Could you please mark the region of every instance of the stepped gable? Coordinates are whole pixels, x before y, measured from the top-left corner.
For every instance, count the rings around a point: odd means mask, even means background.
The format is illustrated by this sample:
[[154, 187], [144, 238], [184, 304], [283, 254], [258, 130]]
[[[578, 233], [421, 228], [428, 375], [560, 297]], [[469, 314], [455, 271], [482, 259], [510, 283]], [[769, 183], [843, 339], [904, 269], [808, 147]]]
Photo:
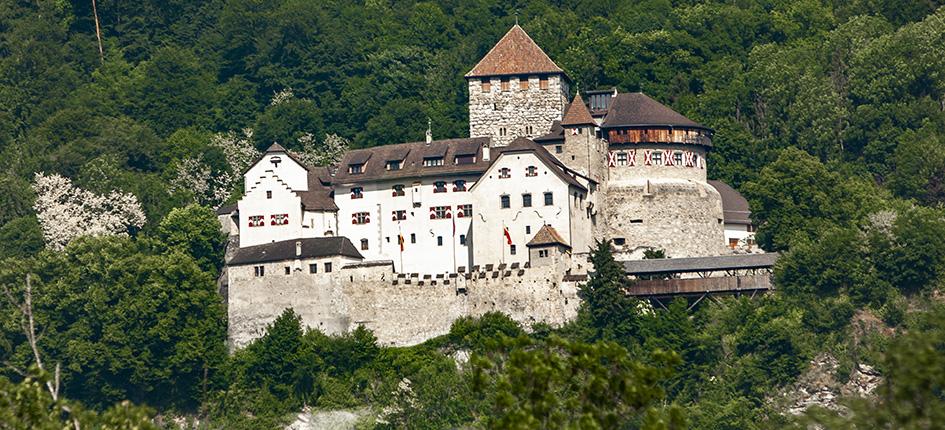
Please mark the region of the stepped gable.
[[580, 125], [597, 125], [593, 118], [579, 93], [578, 92], [569, 106], [560, 124], [560, 125], [564, 127]]
[[751, 225], [752, 223], [750, 216], [751, 214], [748, 201], [736, 190], [727, 184], [723, 182], [715, 180], [709, 180], [708, 183], [716, 189], [720, 193], [722, 200], [724, 222], [728, 224], [738, 224]]
[[[519, 152], [532, 152], [548, 166], [552, 171], [557, 176], [566, 182], [570, 185], [587, 192], [586, 187], [576, 180], [575, 175], [585, 176], [568, 168], [542, 146], [529, 139], [523, 137], [519, 137], [512, 141], [509, 145], [496, 149], [501, 154]], [[588, 181], [595, 182], [592, 180], [585, 177]], [[498, 159], [498, 155], [494, 158]]]
[[[482, 159], [482, 147], [489, 144], [491, 138], [485, 137], [467, 138], [436, 140], [429, 143], [423, 142], [415, 142], [381, 146], [369, 148], [352, 150], [346, 152], [339, 164], [338, 171], [333, 179], [333, 183], [354, 183], [401, 178], [454, 175], [480, 174], [488, 168], [490, 162]], [[438, 158], [443, 157], [443, 166], [423, 166], [423, 158]], [[363, 164], [362, 173], [349, 173], [348, 167], [353, 164]], [[399, 170], [387, 170], [388, 161], [400, 161], [401, 165]], [[473, 163], [458, 164], [458, 157], [473, 156]]]
[[511, 28], [465, 77], [468, 78], [494, 76], [522, 75], [555, 73], [564, 74], [563, 70], [554, 63], [548, 56], [517, 23]]
[[550, 130], [547, 134], [534, 138], [534, 142], [541, 144], [545, 144], [561, 142], [564, 140], [564, 130], [562, 126], [560, 121], [556, 120], [552, 122]]
[[[228, 266], [233, 266], [300, 259], [317, 258], [337, 256], [344, 256], [359, 259], [364, 258], [347, 237], [340, 236], [331, 237], [307, 238], [288, 240], [241, 248], [237, 249], [232, 259], [228, 262]], [[296, 244], [301, 243], [301, 252], [297, 253]]]
[[530, 247], [553, 245], [561, 245], [570, 248], [570, 246], [560, 235], [554, 228], [549, 225], [544, 225], [525, 246]]
[[603, 128], [647, 126], [689, 127], [693, 128], [710, 129], [689, 119], [666, 106], [640, 92], [626, 93], [617, 94], [613, 99], [601, 126]]

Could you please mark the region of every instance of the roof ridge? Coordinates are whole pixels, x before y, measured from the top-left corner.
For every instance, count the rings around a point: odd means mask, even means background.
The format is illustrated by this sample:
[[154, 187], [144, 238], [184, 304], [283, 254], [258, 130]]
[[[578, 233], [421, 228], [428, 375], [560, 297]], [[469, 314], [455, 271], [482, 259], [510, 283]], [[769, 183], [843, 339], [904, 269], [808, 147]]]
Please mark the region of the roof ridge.
[[510, 29], [480, 60], [465, 76], [467, 78], [481, 76], [495, 76], [534, 73], [559, 73], [564, 74], [564, 72], [527, 33], [521, 26], [515, 24]]

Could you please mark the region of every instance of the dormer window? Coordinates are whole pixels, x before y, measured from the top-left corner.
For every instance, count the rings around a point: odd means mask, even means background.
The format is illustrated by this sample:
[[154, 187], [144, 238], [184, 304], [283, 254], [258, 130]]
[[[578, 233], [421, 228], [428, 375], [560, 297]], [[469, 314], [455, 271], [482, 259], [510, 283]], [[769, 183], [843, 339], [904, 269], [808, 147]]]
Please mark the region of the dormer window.
[[466, 185], [466, 181], [464, 180], [458, 180], [454, 181], [454, 186], [453, 191], [456, 192], [463, 192], [467, 191]]
[[474, 164], [476, 161], [476, 156], [474, 155], [459, 155], [455, 157], [455, 164], [459, 165]]
[[510, 169], [504, 167], [499, 169], [499, 178], [502, 179], [510, 178]]
[[425, 167], [429, 167], [442, 166], [443, 164], [443, 157], [429, 157], [423, 159], [423, 166]]
[[405, 186], [401, 184], [398, 184], [393, 186], [393, 190], [392, 195], [394, 197], [400, 197], [405, 196]]
[[402, 160], [391, 160], [387, 162], [387, 170], [392, 171], [400, 170], [402, 166]]
[[359, 199], [363, 198], [363, 187], [355, 187], [351, 188], [351, 199]]
[[446, 182], [444, 181], [438, 181], [434, 182], [434, 193], [443, 193], [447, 192], [446, 186]]
[[533, 166], [528, 166], [526, 169], [526, 177], [533, 177], [538, 175], [537, 167]]
[[363, 163], [361, 164], [349, 164], [348, 173], [351, 174], [359, 174], [363, 173], [363, 169], [364, 165]]

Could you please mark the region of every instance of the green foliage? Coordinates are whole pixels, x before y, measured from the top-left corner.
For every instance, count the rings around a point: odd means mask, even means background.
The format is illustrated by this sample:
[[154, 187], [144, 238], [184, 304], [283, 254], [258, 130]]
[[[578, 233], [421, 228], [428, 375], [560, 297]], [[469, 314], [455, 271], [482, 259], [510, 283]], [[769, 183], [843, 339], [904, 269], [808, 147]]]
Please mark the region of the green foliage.
[[178, 251], [189, 255], [193, 258], [200, 268], [215, 277], [223, 263], [223, 255], [227, 237], [221, 232], [219, 222], [215, 214], [211, 209], [195, 205], [191, 205], [186, 207], [172, 210], [160, 223], [155, 232], [155, 236], [168, 252]]
[[594, 268], [586, 284], [580, 286], [578, 294], [582, 301], [580, 312], [585, 314], [593, 333], [594, 339], [614, 339], [626, 346], [633, 345], [636, 341], [635, 336], [638, 330], [636, 317], [640, 302], [627, 294], [630, 283], [622, 267], [614, 261], [611, 248], [607, 241], [599, 242], [591, 254], [590, 261]]
[[36, 254], [44, 248], [45, 244], [41, 228], [35, 216], [24, 216], [10, 221], [0, 227], [0, 259], [11, 257], [24, 257]]
[[470, 317], [462, 317], [452, 323], [448, 337], [450, 344], [463, 348], [475, 350], [481, 350], [491, 345], [503, 337], [517, 337], [525, 334], [518, 323], [512, 320], [507, 315], [497, 312], [487, 312], [478, 318]]
[[508, 429], [553, 428], [617, 428], [628, 421], [637, 423], [642, 429], [670, 429], [683, 428], [684, 421], [679, 410], [673, 406], [663, 410], [658, 407], [665, 394], [658, 384], [671, 373], [671, 367], [679, 361], [677, 356], [657, 350], [653, 352], [652, 365], [646, 365], [632, 359], [626, 349], [612, 342], [584, 343], [567, 341], [555, 336], [546, 341], [535, 341], [525, 337], [505, 339], [499, 350], [474, 357], [472, 361], [476, 393], [490, 398], [491, 409], [483, 419], [485, 427]]

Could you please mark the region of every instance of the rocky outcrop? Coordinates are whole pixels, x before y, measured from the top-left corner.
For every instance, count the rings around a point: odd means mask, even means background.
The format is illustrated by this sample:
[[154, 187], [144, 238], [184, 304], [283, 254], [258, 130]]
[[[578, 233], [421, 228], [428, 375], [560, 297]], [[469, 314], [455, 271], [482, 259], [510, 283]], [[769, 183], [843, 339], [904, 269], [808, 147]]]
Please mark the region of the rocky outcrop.
[[870, 396], [882, 381], [882, 376], [870, 365], [859, 363], [855, 365], [847, 382], [841, 383], [836, 376], [839, 366], [837, 359], [831, 355], [825, 353], [819, 355], [811, 361], [809, 367], [794, 384], [782, 391], [769, 401], [778, 405], [779, 409], [790, 415], [800, 415], [810, 408], [816, 406], [836, 411], [841, 411], [845, 410], [839, 400], [844, 397], [865, 397]]

